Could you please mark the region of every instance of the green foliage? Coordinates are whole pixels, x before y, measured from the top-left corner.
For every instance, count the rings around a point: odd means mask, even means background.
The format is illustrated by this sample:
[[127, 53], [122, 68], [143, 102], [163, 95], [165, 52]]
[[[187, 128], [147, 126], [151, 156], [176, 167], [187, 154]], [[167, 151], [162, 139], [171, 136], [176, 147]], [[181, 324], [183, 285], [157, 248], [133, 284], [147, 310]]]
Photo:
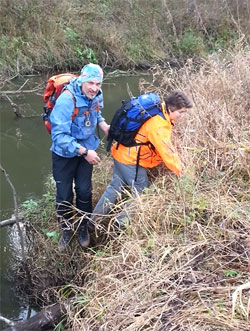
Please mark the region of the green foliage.
[[64, 320], [61, 321], [55, 326], [54, 331], [63, 331], [64, 329], [64, 325], [63, 327], [64, 323]]
[[225, 276], [228, 277], [241, 277], [241, 274], [238, 272], [234, 270], [226, 270], [225, 272]]
[[82, 60], [83, 59], [87, 59], [88, 61], [89, 62], [97, 64], [98, 62], [95, 52], [94, 53], [93, 49], [89, 48], [85, 48], [81, 53]]
[[70, 298], [74, 292], [71, 286], [72, 285], [67, 285], [63, 287], [62, 287], [60, 291], [60, 295], [65, 298]]
[[65, 36], [67, 41], [71, 48], [72, 46], [75, 53], [80, 60], [82, 60], [84, 59], [82, 46], [80, 42], [80, 36], [72, 29], [68, 27], [66, 27], [64, 31], [65, 32]]
[[229, 29], [222, 29], [217, 33], [210, 36], [209, 52], [215, 52], [219, 50], [229, 49], [233, 49], [237, 43], [237, 42], [239, 38], [238, 34], [236, 31]]
[[195, 55], [202, 56], [204, 55], [206, 50], [206, 46], [204, 40], [205, 39], [196, 32], [191, 30], [186, 32], [180, 36], [178, 41], [176, 41], [176, 51], [181, 53], [182, 55], [189, 56], [191, 57]]
[[154, 239], [153, 238], [149, 238], [147, 244], [146, 248], [149, 249], [153, 247], [154, 243]]
[[227, 310], [225, 306], [225, 302], [222, 300], [217, 300], [217, 305], [220, 312], [226, 312]]
[[23, 37], [16, 37], [12, 38], [11, 36], [4, 35], [0, 35], [0, 60], [1, 66], [0, 71], [10, 71], [16, 70], [17, 63], [21, 60], [21, 64], [22, 63], [24, 59], [23, 60], [24, 55], [22, 53], [22, 48], [23, 48], [25, 44], [22, 38]]
[[74, 303], [75, 305], [79, 304], [80, 305], [84, 305], [89, 302], [89, 300], [85, 295], [81, 294], [82, 295], [77, 295], [74, 299]]
[[181, 180], [176, 179], [178, 190], [181, 197], [183, 201], [191, 201], [192, 198], [193, 200], [193, 194], [195, 190], [195, 187], [196, 183], [195, 179], [192, 175], [186, 174], [179, 179]]
[[145, 42], [145, 40], [140, 40], [140, 35], [137, 40], [134, 38], [129, 40], [125, 48], [125, 52], [128, 58], [133, 61], [137, 61], [139, 63], [138, 64], [142, 62], [142, 58], [144, 61], [149, 60], [154, 58], [154, 51], [151, 46], [150, 43]]
[[99, 9], [98, 7], [99, 12], [105, 16], [109, 15], [110, 13], [110, 9], [112, 5], [112, 0], [102, 0], [101, 2], [100, 0]]
[[68, 27], [66, 27], [64, 31], [65, 31], [66, 40], [67, 40], [72, 44], [78, 44], [79, 42], [79, 35], [72, 29]]
[[21, 213], [22, 214], [24, 219], [27, 220], [31, 220], [35, 217], [37, 216], [39, 206], [39, 202], [35, 200], [31, 199], [24, 201], [20, 207]]
[[59, 239], [60, 235], [58, 232], [54, 231], [50, 231], [47, 229], [46, 229], [42, 232], [44, 232], [44, 234], [54, 242], [57, 243]]
[[186, 223], [192, 223], [192, 220], [193, 222], [196, 218], [198, 214], [199, 213], [195, 210], [190, 210], [188, 214], [186, 216], [185, 214], [184, 221]]
[[91, 62], [94, 63], [98, 63], [95, 52], [94, 51], [92, 48], [84, 46], [84, 43], [82, 42], [80, 37], [79, 34], [72, 29], [68, 27], [66, 27], [64, 31], [65, 33], [66, 39], [71, 47], [73, 47], [74, 51], [77, 56], [78, 59], [84, 62], [85, 61]]
[[22, 205], [25, 211], [30, 214], [31, 213], [35, 213], [38, 207], [38, 202], [32, 199], [28, 200], [26, 200]]
[[43, 227], [42, 231], [46, 234], [46, 236], [52, 239], [52, 241], [57, 241], [59, 234], [48, 231], [47, 226], [48, 222], [55, 212], [55, 186], [51, 177], [45, 184], [46, 193], [44, 193], [41, 199], [37, 200], [31, 199], [24, 201], [20, 207], [21, 213], [24, 219], [31, 222], [35, 221], [41, 223], [39, 224]]
[[148, 240], [146, 244], [147, 245], [143, 247], [142, 245], [141, 250], [144, 255], [146, 255], [151, 251], [154, 246], [155, 243], [153, 238], [148, 238]]
[[96, 251], [96, 250], [90, 247], [89, 250], [93, 252], [97, 258], [98, 257], [101, 256], [106, 257], [110, 257], [111, 255], [110, 253], [105, 251], [99, 250]]

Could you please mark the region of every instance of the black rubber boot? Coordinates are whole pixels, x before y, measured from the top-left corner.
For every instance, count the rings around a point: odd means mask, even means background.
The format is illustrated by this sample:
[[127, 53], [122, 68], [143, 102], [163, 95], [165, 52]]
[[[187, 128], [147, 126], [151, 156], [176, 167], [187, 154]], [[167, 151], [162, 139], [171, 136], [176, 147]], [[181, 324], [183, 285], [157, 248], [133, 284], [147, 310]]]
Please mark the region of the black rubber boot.
[[88, 225], [87, 223], [85, 224], [80, 226], [77, 232], [78, 236], [78, 241], [81, 247], [83, 248], [87, 248], [89, 246], [90, 242], [90, 237], [88, 229]]
[[72, 238], [73, 234], [72, 230], [63, 230], [62, 236], [61, 237], [58, 243], [58, 247], [59, 251], [64, 251], [68, 246]]

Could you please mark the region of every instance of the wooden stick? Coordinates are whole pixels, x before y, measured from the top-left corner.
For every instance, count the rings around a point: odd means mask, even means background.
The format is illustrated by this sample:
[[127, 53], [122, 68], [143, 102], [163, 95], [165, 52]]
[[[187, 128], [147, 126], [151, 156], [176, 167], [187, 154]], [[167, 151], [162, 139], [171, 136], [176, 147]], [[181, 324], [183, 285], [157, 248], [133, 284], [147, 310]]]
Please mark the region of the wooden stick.
[[35, 315], [27, 320], [15, 323], [14, 326], [10, 326], [2, 331], [32, 331], [37, 330], [35, 331], [47, 330], [47, 329], [55, 326], [66, 312], [66, 309], [64, 305], [57, 303], [40, 311], [40, 312]]
[[0, 221], [0, 228], [3, 227], [10, 225], [14, 225], [12, 224], [16, 223], [16, 219], [14, 215], [12, 217], [6, 220]]

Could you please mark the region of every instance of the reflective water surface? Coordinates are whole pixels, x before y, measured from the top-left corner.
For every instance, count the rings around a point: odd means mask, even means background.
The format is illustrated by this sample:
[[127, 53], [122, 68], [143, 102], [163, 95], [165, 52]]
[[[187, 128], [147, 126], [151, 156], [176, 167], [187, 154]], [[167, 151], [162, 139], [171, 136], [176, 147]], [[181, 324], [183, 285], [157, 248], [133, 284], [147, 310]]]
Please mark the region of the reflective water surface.
[[[44, 188], [43, 184], [51, 171], [50, 137], [45, 128], [40, 115], [42, 112], [43, 104], [41, 95], [34, 93], [24, 94], [19, 99], [13, 99], [14, 102], [20, 106], [22, 113], [27, 117], [23, 118], [16, 117], [8, 100], [0, 99], [0, 117], [1, 121], [0, 134], [1, 143], [0, 148], [0, 161], [1, 165], [7, 172], [11, 181], [15, 188], [19, 204], [29, 199], [35, 199], [41, 197], [44, 192]], [[25, 300], [18, 299], [14, 291], [15, 283], [13, 279], [13, 265], [15, 261], [18, 237], [16, 236], [15, 227], [5, 227], [0, 229], [0, 250], [1, 254], [0, 263], [0, 315], [13, 320], [18, 319], [25, 319], [35, 312], [26, 304]], [[124, 76], [106, 79], [103, 85], [104, 101], [104, 106], [103, 115], [109, 123], [113, 112], [121, 105], [121, 100], [130, 98], [127, 91], [127, 85], [134, 96], [138, 94], [138, 81], [142, 77], [148, 80], [149, 79], [145, 74], [136, 76]], [[0, 220], [8, 219], [12, 215], [14, 210], [13, 195], [12, 191], [3, 173], [1, 171], [0, 182]], [[31, 88], [35, 84], [44, 82], [44, 77], [30, 77], [26, 89]], [[13, 82], [17, 85], [12, 87], [14, 90], [23, 84], [23, 80]], [[8, 326], [0, 321], [0, 329]]]

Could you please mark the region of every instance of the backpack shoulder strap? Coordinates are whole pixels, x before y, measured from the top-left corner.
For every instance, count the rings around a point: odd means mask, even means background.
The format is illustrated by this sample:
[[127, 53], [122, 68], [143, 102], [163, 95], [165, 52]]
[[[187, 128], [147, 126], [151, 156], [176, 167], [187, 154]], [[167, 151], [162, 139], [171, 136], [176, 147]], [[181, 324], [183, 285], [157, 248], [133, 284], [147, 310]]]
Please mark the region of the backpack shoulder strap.
[[[77, 116], [79, 112], [79, 108], [78, 107], [74, 107], [74, 111], [73, 110], [72, 116], [72, 120], [74, 120], [76, 116]], [[73, 96], [72, 92], [67, 89], [65, 89], [64, 92], [67, 92], [72, 97], [74, 104], [74, 106], [76, 105], [76, 101], [74, 95]]]

